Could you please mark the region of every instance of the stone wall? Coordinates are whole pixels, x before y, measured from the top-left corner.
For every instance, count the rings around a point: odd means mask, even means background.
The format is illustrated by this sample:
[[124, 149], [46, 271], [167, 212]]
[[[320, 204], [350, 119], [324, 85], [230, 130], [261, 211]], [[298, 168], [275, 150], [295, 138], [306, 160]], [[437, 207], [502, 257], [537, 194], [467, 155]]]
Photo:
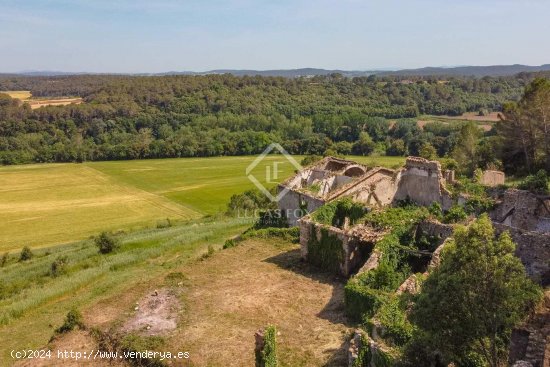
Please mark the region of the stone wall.
[[482, 174], [480, 181], [481, 184], [488, 186], [494, 187], [499, 185], [503, 185], [505, 182], [505, 176], [504, 172], [500, 171], [492, 170], [485, 170]]
[[445, 187], [445, 180], [442, 173], [440, 163], [436, 161], [430, 161], [422, 158], [414, 157], [408, 157], [404, 168], [399, 173], [396, 179], [397, 185], [397, 190], [394, 197], [394, 201], [409, 199], [420, 205], [428, 206], [435, 202], [439, 202], [444, 210], [448, 210], [452, 205], [452, 199], [450, 194]]
[[[375, 244], [364, 241], [361, 237], [354, 234], [338, 228], [317, 223], [313, 221], [308, 217], [304, 217], [298, 221], [300, 232], [300, 241], [301, 255], [302, 259], [316, 265], [315, 261], [308, 256], [309, 252], [309, 246], [312, 240], [320, 241], [324, 231], [329, 236], [334, 236], [341, 242], [342, 246], [343, 259], [339, 265], [339, 275], [348, 277], [357, 272], [369, 257]], [[313, 240], [311, 236], [317, 236]]]
[[355, 201], [372, 206], [384, 206], [391, 203], [395, 194], [397, 188], [393, 178], [396, 173], [395, 171], [383, 168], [375, 168], [367, 173], [360, 181], [356, 182], [351, 185], [345, 186], [340, 190], [335, 192], [329, 199], [330, 200], [345, 196], [349, 196]]
[[499, 203], [491, 213], [491, 217], [493, 221], [524, 230], [544, 232], [550, 231], [550, 216], [548, 200], [540, 197], [528, 191], [513, 189], [509, 189], [505, 191]]
[[440, 244], [446, 239], [452, 235], [454, 228], [451, 224], [445, 224], [435, 220], [425, 220], [419, 224], [419, 229], [427, 235], [437, 237], [441, 240]]
[[528, 275], [534, 280], [545, 286], [550, 285], [550, 233], [544, 233], [532, 231], [527, 231], [517, 228], [510, 227], [499, 223], [493, 223], [497, 235], [505, 231], [509, 232], [516, 245], [516, 249], [515, 254], [520, 258], [526, 269]]
[[522, 361], [533, 367], [546, 367], [550, 366], [550, 291], [546, 290], [543, 304], [523, 324], [512, 331], [509, 350], [509, 361], [510, 365]]
[[[292, 190], [288, 190], [281, 198], [278, 203], [278, 208], [286, 215], [289, 226], [296, 226], [298, 221], [302, 216], [303, 213], [301, 209], [302, 208], [301, 204], [304, 204], [303, 208], [305, 209], [306, 213], [311, 213], [326, 203], [323, 199], [313, 197], [304, 193]], [[279, 193], [286, 189], [284, 186], [278, 186]]]

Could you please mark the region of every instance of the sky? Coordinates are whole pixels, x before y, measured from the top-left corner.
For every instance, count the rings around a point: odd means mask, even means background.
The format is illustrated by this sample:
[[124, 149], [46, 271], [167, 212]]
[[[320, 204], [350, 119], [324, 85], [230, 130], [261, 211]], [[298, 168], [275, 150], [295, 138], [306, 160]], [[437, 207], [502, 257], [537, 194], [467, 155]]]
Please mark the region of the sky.
[[550, 63], [550, 43], [549, 0], [229, 0], [0, 0], [0, 72], [44, 71], [138, 73], [176, 71], [203, 71], [215, 69], [286, 69], [306, 67], [349, 70], [394, 69], [439, 66], [515, 64], [539, 65]]

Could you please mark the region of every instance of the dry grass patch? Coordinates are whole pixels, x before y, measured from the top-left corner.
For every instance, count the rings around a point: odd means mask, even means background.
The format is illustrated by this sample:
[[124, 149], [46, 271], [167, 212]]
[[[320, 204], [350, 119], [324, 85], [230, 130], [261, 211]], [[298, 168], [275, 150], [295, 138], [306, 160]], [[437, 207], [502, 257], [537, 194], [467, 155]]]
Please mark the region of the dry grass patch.
[[184, 295], [186, 310], [178, 328], [168, 342], [173, 350], [189, 351], [194, 366], [241, 366], [254, 364], [254, 331], [274, 323], [281, 334], [278, 338], [281, 364], [285, 366], [311, 366], [330, 365], [339, 366], [345, 364], [345, 339], [349, 332], [343, 312], [343, 283], [328, 274], [322, 274], [300, 262], [297, 246], [261, 240], [249, 240], [238, 246], [221, 252], [205, 260], [180, 270], [187, 276], [190, 285]]
[[0, 91], [0, 93], [3, 93], [8, 95], [12, 98], [17, 99], [19, 99], [23, 101], [28, 99], [32, 96], [30, 91]]

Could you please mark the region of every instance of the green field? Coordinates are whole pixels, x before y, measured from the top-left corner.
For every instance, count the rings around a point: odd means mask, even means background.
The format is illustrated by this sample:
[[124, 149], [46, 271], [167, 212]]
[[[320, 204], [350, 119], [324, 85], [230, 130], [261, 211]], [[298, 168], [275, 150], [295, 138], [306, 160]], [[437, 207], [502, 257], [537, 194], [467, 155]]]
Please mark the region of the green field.
[[[0, 224], [0, 251], [18, 250], [24, 246], [41, 247], [83, 239], [102, 231], [132, 230], [156, 225], [157, 221], [169, 218], [181, 221], [190, 220], [224, 211], [231, 195], [255, 187], [245, 174], [246, 169], [256, 156], [238, 157], [194, 158], [101, 162], [93, 162], [81, 164], [44, 164], [0, 167], [0, 210], [2, 217]], [[279, 166], [279, 177], [273, 182], [278, 182], [294, 173], [294, 167], [280, 156], [269, 156], [252, 172], [259, 181], [266, 182], [265, 165], [271, 166], [275, 162], [282, 162]], [[399, 166], [404, 162], [404, 157], [349, 157], [370, 165]], [[294, 157], [299, 162], [301, 157]]]

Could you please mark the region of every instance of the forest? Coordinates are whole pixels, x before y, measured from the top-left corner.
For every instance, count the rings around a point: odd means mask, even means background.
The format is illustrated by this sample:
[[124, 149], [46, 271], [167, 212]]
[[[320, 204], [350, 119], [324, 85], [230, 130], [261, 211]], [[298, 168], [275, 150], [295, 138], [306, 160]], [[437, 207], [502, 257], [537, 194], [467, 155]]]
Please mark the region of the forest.
[[[550, 164], [535, 151], [540, 144], [531, 144], [531, 151], [506, 145], [506, 149], [502, 149], [507, 127], [483, 132], [474, 123], [458, 124], [431, 122], [419, 128], [416, 117], [423, 115], [444, 115], [457, 116], [467, 112], [506, 111], [506, 119], [517, 119], [520, 110], [530, 109], [520, 101], [525, 90], [538, 77], [547, 77], [548, 73], [521, 73], [514, 76], [500, 77], [435, 77], [375, 76], [347, 78], [339, 74], [298, 78], [234, 76], [230, 75], [174, 76], [77, 75], [73, 76], [35, 77], [11, 75], [0, 75], [0, 162], [5, 165], [38, 162], [72, 162], [174, 157], [192, 157], [258, 154], [271, 142], [279, 142], [292, 154], [422, 155], [428, 158], [449, 157], [474, 161], [476, 167], [494, 166], [512, 171], [526, 169], [530, 172]], [[77, 105], [43, 107], [32, 111], [28, 105], [1, 92], [12, 90], [30, 90], [34, 98], [47, 97], [83, 97], [84, 103]], [[470, 135], [475, 141], [474, 146], [457, 147], [458, 141], [462, 146]], [[503, 157], [514, 163], [503, 165]], [[542, 156], [550, 156], [546, 148]], [[534, 132], [530, 139], [539, 139]]]

